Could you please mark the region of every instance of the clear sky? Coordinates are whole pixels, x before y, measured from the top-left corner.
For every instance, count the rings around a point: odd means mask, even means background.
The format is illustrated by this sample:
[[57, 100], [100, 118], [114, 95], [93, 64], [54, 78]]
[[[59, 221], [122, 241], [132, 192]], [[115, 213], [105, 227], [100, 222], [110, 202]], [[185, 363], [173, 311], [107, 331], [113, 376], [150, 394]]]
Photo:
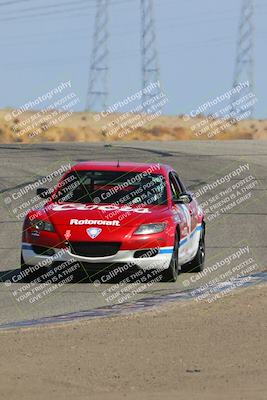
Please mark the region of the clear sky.
[[[85, 106], [92, 43], [96, 0], [0, 0], [0, 26], [1, 66], [0, 81], [1, 85], [0, 108], [11, 107], [17, 108], [22, 104], [43, 94], [63, 81], [71, 80], [73, 89], [80, 98], [80, 103], [75, 110], [83, 110]], [[236, 47], [237, 31], [242, 0], [154, 0], [155, 19], [161, 80], [169, 100], [166, 112], [174, 115], [188, 112], [209, 99], [222, 94], [232, 86]], [[112, 104], [141, 89], [140, 20], [140, 0], [111, 0], [109, 19], [110, 45], [109, 99], [107, 104]], [[267, 67], [266, 44], [267, 34], [267, 0], [255, 0], [255, 91], [258, 98], [255, 114], [257, 118], [267, 118], [267, 103], [266, 99], [267, 81], [266, 75]]]

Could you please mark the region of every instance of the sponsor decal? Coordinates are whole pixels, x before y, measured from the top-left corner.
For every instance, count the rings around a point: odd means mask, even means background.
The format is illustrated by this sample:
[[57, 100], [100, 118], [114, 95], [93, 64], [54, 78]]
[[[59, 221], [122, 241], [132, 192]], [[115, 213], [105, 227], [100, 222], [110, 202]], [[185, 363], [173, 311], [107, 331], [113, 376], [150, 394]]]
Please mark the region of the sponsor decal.
[[98, 220], [80, 219], [71, 219], [70, 221], [70, 225], [99, 225], [116, 226], [120, 226], [120, 221], [116, 220], [109, 221], [103, 220]]
[[94, 228], [90, 228], [86, 229], [87, 234], [93, 239], [95, 239], [102, 231], [102, 229], [100, 228], [92, 227]]
[[175, 223], [179, 222], [180, 224], [181, 220], [181, 219], [177, 210], [175, 209], [172, 210], [173, 216], [173, 220]]
[[183, 212], [186, 219], [186, 221], [189, 233], [190, 233], [192, 228], [191, 225], [191, 216], [189, 211], [186, 205], [182, 204], [181, 203], [180, 207]]
[[147, 208], [136, 208], [128, 206], [124, 206], [120, 207], [115, 205], [90, 205], [73, 203], [70, 203], [66, 204], [56, 204], [52, 206], [52, 210], [55, 211], [60, 211], [79, 210], [83, 210], [88, 211], [92, 210], [107, 211], [113, 211], [118, 210], [124, 212], [129, 212], [142, 213], [140, 214], [147, 213], [151, 213], [151, 211]]
[[67, 241], [68, 241], [71, 236], [71, 230], [66, 230], [64, 236]]
[[187, 236], [188, 232], [188, 227], [186, 226], [182, 229], [181, 234], [183, 236]]

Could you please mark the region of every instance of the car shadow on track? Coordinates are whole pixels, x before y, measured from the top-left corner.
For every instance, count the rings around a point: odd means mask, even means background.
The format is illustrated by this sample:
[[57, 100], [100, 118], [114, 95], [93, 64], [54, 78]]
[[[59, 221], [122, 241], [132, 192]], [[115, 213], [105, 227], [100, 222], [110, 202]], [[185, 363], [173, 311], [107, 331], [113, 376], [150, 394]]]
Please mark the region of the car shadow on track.
[[[54, 268], [43, 270], [37, 282], [34, 276], [32, 281], [38, 284], [46, 283], [55, 284], [64, 281], [65, 284], [78, 284], [76, 283], [86, 284], [91, 283], [97, 286], [103, 284], [121, 284], [144, 283], [149, 283], [154, 281], [158, 281], [161, 275], [161, 271], [150, 271], [146, 272], [141, 270], [134, 266], [130, 268], [126, 269], [121, 265], [117, 265], [107, 266], [102, 264], [93, 270], [89, 267], [79, 266], [79, 268], [67, 274], [63, 271], [58, 271]], [[28, 280], [23, 278], [21, 271], [18, 267], [17, 269], [9, 269], [0, 271], [0, 283], [3, 283], [7, 286], [18, 283], [22, 284], [28, 282]]]
[[9, 284], [11, 282], [15, 283], [15, 280], [13, 280], [14, 276], [16, 280], [16, 278], [19, 274], [20, 273], [20, 269], [7, 269], [9, 270], [0, 271], [0, 283], [5, 283], [5, 282]]

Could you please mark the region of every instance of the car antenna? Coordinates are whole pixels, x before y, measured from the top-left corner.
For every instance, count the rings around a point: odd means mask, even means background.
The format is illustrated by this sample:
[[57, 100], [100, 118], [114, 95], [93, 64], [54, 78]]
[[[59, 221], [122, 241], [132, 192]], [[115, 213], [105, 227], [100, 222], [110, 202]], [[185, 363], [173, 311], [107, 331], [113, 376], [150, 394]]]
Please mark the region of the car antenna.
[[121, 167], [120, 166], [120, 163], [118, 159], [117, 164], [117, 168]]

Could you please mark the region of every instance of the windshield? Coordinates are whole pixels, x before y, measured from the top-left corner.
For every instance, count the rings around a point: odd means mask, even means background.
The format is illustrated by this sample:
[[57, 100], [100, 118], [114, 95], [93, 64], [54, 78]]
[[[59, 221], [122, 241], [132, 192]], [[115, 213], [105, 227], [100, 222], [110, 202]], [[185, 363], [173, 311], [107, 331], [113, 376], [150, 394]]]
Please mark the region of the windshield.
[[68, 174], [60, 184], [56, 193], [53, 198], [53, 201], [63, 203], [76, 203], [113, 204], [128, 204], [161, 205], [166, 204], [167, 200], [166, 187], [166, 182], [164, 176], [157, 174], [150, 174], [146, 172], [134, 172], [100, 171], [83, 170], [79, 171], [74, 171]]

